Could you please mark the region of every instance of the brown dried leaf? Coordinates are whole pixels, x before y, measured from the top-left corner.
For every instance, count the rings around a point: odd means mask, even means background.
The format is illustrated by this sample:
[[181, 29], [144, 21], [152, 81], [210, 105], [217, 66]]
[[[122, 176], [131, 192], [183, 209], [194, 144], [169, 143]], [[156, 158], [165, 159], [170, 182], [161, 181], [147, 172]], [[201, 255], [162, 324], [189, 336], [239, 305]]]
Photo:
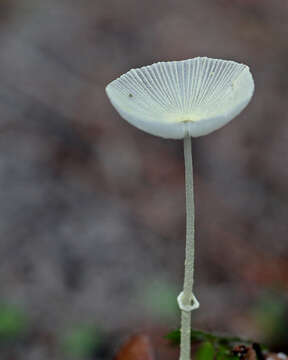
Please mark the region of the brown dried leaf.
[[115, 358], [115, 360], [154, 360], [153, 350], [150, 342], [148, 337], [145, 335], [136, 335], [127, 340], [120, 349]]
[[238, 356], [240, 358], [238, 359], [247, 360], [257, 360], [256, 352], [255, 351], [252, 347], [253, 346], [238, 345], [234, 347], [232, 351], [233, 351], [234, 355]]

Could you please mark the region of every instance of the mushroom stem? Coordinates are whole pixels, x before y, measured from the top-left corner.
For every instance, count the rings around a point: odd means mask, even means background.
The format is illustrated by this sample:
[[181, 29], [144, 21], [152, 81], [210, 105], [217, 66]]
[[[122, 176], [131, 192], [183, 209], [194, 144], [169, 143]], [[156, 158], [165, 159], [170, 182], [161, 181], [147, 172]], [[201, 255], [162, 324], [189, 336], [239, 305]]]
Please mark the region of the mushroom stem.
[[178, 298], [178, 303], [181, 310], [181, 331], [180, 354], [180, 360], [190, 360], [191, 344], [191, 311], [199, 307], [199, 304], [193, 294], [194, 260], [194, 245], [195, 223], [194, 190], [193, 192], [193, 172], [192, 157], [191, 136], [184, 137], [185, 177], [186, 199], [186, 237], [185, 260], [185, 267], [183, 291]]

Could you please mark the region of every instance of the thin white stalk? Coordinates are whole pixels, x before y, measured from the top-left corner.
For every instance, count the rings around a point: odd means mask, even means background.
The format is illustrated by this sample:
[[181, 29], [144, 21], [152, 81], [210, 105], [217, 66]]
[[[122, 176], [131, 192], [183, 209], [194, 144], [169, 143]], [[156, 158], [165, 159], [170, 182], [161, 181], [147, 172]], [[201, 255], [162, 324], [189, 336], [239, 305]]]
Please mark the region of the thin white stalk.
[[195, 213], [194, 199], [193, 180], [192, 150], [191, 143], [191, 137], [184, 137], [185, 178], [186, 198], [186, 237], [185, 260], [185, 267], [183, 291], [180, 295], [180, 301], [178, 297], [179, 305], [181, 309], [181, 331], [180, 354], [180, 360], [190, 360], [191, 346], [191, 311], [199, 306], [199, 305], [193, 294], [194, 262]]

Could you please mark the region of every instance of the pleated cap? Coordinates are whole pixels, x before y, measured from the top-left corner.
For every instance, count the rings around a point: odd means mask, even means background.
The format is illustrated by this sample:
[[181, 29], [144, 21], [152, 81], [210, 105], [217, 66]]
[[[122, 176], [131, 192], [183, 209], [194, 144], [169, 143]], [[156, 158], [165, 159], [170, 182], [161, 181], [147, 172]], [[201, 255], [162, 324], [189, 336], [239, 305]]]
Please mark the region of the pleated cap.
[[121, 116], [131, 124], [148, 133], [165, 138], [180, 139], [186, 136], [196, 137], [208, 134], [226, 124], [241, 112], [249, 102], [254, 92], [254, 82], [248, 66], [232, 61], [202, 57], [182, 61], [160, 62], [129, 71], [107, 85], [106, 92], [111, 102]]

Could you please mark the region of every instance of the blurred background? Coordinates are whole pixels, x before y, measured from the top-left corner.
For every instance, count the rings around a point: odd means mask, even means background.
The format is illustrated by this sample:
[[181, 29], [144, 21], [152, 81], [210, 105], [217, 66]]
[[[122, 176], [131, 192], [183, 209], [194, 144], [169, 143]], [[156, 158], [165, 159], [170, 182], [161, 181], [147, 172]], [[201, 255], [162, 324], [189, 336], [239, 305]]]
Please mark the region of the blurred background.
[[129, 335], [141, 332], [148, 334], [154, 342], [158, 359], [177, 359], [164, 350], [163, 335], [180, 325], [176, 297], [181, 290], [183, 277], [185, 223], [184, 171], [182, 142], [153, 137], [132, 127], [119, 117], [108, 101], [104, 89], [109, 82], [131, 68], [167, 60], [180, 60], [197, 56], [231, 59], [248, 64], [255, 78], [256, 92], [249, 106], [239, 117], [224, 128], [208, 136], [193, 140], [196, 202], [196, 256], [195, 291], [202, 307], [193, 313], [193, 326], [208, 331], [224, 332], [265, 342], [276, 350], [287, 351], [288, 290], [288, 120], [287, 116], [288, 74], [288, 3], [281, 0], [198, 0], [189, 1], [81, 0], [0, 0], [0, 220], [0, 357], [5, 360], [92, 359], [111, 359], [120, 343]]

